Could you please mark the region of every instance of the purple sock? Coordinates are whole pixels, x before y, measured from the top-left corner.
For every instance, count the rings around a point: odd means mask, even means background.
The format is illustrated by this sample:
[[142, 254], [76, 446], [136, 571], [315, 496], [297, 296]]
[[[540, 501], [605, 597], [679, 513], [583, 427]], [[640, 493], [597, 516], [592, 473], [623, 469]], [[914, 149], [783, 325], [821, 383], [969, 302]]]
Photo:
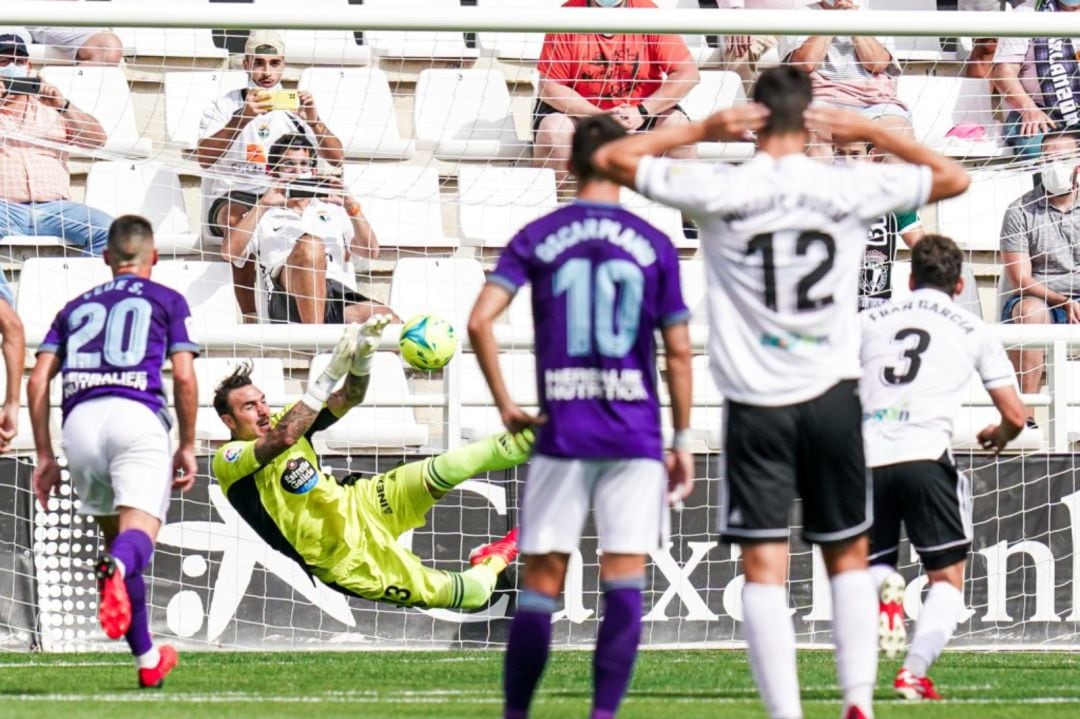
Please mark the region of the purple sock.
[[594, 699], [591, 719], [609, 719], [614, 716], [629, 684], [635, 662], [641, 631], [643, 576], [604, 583], [604, 615], [599, 629], [594, 657]]
[[149, 536], [139, 530], [126, 530], [118, 535], [110, 547], [109, 553], [123, 564], [125, 569], [125, 584], [131, 605], [132, 618], [130, 627], [125, 637], [133, 655], [137, 657], [144, 655], [154, 647], [149, 628], [149, 620], [146, 602], [146, 587], [142, 572], [149, 563], [153, 553], [153, 544]]
[[505, 719], [524, 719], [527, 715], [532, 698], [546, 664], [550, 648], [552, 630], [551, 625], [551, 616], [557, 606], [554, 598], [529, 590], [523, 590], [519, 593], [516, 612], [512, 622], [506, 651], [503, 680], [505, 700], [504, 715]]

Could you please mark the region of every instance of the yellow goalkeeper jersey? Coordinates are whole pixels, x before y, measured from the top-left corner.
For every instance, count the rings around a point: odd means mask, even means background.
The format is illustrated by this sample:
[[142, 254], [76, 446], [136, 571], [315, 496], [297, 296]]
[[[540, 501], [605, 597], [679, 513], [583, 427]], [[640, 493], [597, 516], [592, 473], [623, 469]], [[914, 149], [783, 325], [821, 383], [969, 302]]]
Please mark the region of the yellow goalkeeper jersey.
[[[378, 553], [381, 547], [367, 547], [372, 538], [371, 529], [382, 525], [381, 518], [372, 514], [361, 493], [339, 484], [323, 473], [311, 443], [311, 435], [337, 422], [337, 417], [325, 407], [303, 438], [265, 465], [260, 465], [255, 456], [255, 440], [230, 442], [219, 448], [212, 461], [212, 470], [230, 503], [264, 541], [277, 550], [296, 560], [324, 582], [333, 583], [348, 577], [357, 565], [366, 563], [371, 552]], [[290, 406], [272, 416], [271, 425], [275, 427]]]

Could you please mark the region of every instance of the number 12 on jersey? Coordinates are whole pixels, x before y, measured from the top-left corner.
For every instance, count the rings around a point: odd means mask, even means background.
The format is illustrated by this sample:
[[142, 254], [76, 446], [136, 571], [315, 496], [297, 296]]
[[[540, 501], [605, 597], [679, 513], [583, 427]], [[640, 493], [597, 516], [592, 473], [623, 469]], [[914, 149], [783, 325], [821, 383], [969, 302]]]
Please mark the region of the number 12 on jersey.
[[631, 351], [637, 339], [644, 288], [644, 275], [639, 266], [627, 260], [615, 259], [603, 261], [594, 268], [592, 262], [585, 258], [574, 258], [565, 262], [554, 275], [553, 290], [556, 297], [565, 294], [567, 305], [567, 355], [574, 357], [590, 355], [594, 347], [603, 357], [622, 358]]
[[[800, 278], [796, 286], [796, 311], [801, 312], [819, 309], [833, 304], [834, 299], [831, 294], [815, 299], [810, 298], [811, 289], [826, 276], [834, 265], [836, 250], [835, 241], [829, 234], [813, 231], [803, 231], [795, 238], [795, 254], [800, 257], [807, 255], [812, 245], [819, 244], [823, 246], [826, 254], [824, 259], [809, 272]], [[779, 310], [777, 282], [776, 245], [774, 241], [774, 233], [762, 233], [751, 238], [745, 254], [749, 256], [761, 252], [764, 288], [764, 302], [767, 308], [775, 312]]]

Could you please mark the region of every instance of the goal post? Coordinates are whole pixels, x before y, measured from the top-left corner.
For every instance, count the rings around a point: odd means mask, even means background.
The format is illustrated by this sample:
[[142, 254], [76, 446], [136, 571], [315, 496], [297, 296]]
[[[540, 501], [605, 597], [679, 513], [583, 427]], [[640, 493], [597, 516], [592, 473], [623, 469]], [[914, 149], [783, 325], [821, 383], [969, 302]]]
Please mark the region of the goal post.
[[[693, 121], [745, 100], [754, 69], [724, 55], [725, 36], [886, 35], [899, 65], [896, 94], [910, 111], [915, 137], [963, 162], [974, 178], [969, 195], [922, 209], [923, 229], [950, 234], [961, 244], [975, 289], [970, 306], [996, 324], [1007, 292], [999, 247], [1004, 209], [1034, 188], [1041, 161], [1016, 156], [1003, 139], [1008, 107], [989, 81], [966, 77], [963, 38], [1080, 36], [1080, 13], [974, 13], [872, 9], [852, 13], [687, 8], [685, 0], [657, 0], [658, 10], [560, 9], [557, 2], [478, 2], [475, 8], [435, 0], [202, 3], [113, 1], [83, 3], [2, 3], [0, 25], [114, 29], [123, 41], [125, 59], [119, 67], [84, 67], [32, 45], [35, 72], [97, 118], [110, 138], [101, 148], [70, 154], [74, 198], [111, 215], [137, 211], [152, 219], [163, 252], [154, 277], [185, 292], [193, 309], [192, 333], [206, 352], [200, 360], [199, 483], [193, 493], [175, 498], [155, 556], [149, 587], [154, 632], [188, 648], [263, 649], [498, 647], [505, 640], [516, 592], [501, 587], [490, 607], [475, 613], [382, 606], [333, 592], [261, 542], [234, 512], [209, 474], [210, 451], [227, 436], [210, 403], [213, 386], [238, 359], [254, 359], [260, 384], [278, 408], [300, 396], [311, 360], [336, 345], [340, 327], [242, 322], [219, 238], [207, 233], [206, 185], [223, 174], [199, 164], [196, 152], [206, 106], [250, 83], [239, 56], [226, 50], [210, 31], [278, 30], [286, 43], [282, 88], [312, 93], [320, 118], [342, 143], [342, 163], [319, 162], [319, 173], [337, 175], [358, 200], [380, 241], [378, 256], [349, 260], [359, 292], [387, 305], [404, 320], [421, 311], [443, 314], [457, 326], [460, 352], [443, 372], [431, 374], [404, 367], [397, 354], [398, 327], [392, 326], [382, 338], [369, 397], [346, 424], [318, 439], [323, 465], [336, 476], [377, 473], [496, 431], [501, 426], [464, 331], [472, 301], [507, 240], [522, 224], [566, 201], [551, 167], [537, 167], [531, 153], [539, 48], [545, 32], [641, 33], [682, 38], [699, 68], [700, 80], [680, 104]], [[1045, 386], [1024, 397], [1040, 426], [1026, 433], [1018, 450], [999, 456], [983, 454], [970, 441], [953, 449], [974, 490], [975, 543], [964, 594], [970, 613], [953, 644], [978, 649], [1080, 649], [1080, 489], [1073, 446], [1080, 407], [1080, 373], [1073, 358], [1080, 336], [1072, 325], [996, 325], [1006, 346], [1045, 351]], [[683, 510], [672, 515], [672, 544], [653, 554], [648, 576], [644, 642], [652, 646], [741, 646], [739, 550], [716, 542], [716, 515], [721, 501], [723, 401], [707, 374], [700, 237], [679, 213], [628, 193], [623, 201], [677, 240], [685, 295], [692, 309], [695, 395], [692, 421], [699, 486]], [[96, 627], [91, 563], [100, 548], [96, 530], [79, 515], [69, 482], [44, 511], [31, 498], [32, 452], [25, 413], [21, 443], [0, 469], [0, 648], [75, 651], [108, 648]], [[464, 567], [470, 550], [516, 525], [524, 469], [474, 478], [438, 504], [426, 526], [400, 538], [425, 561], [450, 571]], [[36, 344], [62, 303], [101, 281], [103, 268], [63, 243], [22, 236], [0, 240], [0, 265], [13, 283], [30, 344]], [[554, 634], [558, 647], [591, 645], [601, 607], [595, 530], [591, 526], [573, 558]], [[828, 583], [819, 557], [801, 542], [796, 518], [788, 597], [801, 644], [825, 647], [831, 640]], [[522, 404], [537, 403], [529, 298], [519, 296], [496, 327], [504, 373]], [[960, 423], [969, 438], [994, 416], [986, 394], [974, 386]], [[901, 569], [911, 584], [904, 602], [909, 617], [918, 616], [924, 579], [905, 543]], [[741, 162], [753, 152], [746, 146], [699, 148], [700, 162]], [[897, 293], [909, 258], [901, 242], [887, 261]], [[779, 63], [778, 53], [764, 50], [755, 67]]]

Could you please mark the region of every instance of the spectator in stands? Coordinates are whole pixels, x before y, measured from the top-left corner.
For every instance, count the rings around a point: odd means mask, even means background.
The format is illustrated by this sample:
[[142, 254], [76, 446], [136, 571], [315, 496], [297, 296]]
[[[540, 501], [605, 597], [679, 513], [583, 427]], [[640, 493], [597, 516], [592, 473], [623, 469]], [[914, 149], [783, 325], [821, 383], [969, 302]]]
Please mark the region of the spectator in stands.
[[[1007, 288], [1011, 291], [1002, 305], [1002, 321], [1008, 323], [1067, 324], [1080, 323], [1080, 212], [1077, 206], [1077, 155], [1080, 145], [1074, 135], [1061, 133], [1047, 133], [1042, 142], [1041, 184], [1020, 197], [1007, 208], [1003, 221], [1000, 240]], [[1043, 349], [1011, 352], [1023, 393], [1037, 393], [1043, 377]]]
[[[896, 258], [897, 237], [910, 249], [925, 235], [918, 211], [912, 211], [889, 213], [881, 217], [870, 226], [864, 254], [862, 274], [859, 292], [859, 309], [869, 309], [882, 304], [891, 298], [893, 285], [892, 268]], [[858, 141], [833, 144], [833, 162], [883, 161], [886, 157], [875, 153], [873, 146], [865, 142]]]
[[389, 308], [357, 293], [355, 276], [350, 261], [350, 254], [372, 259], [378, 255], [378, 242], [356, 199], [351, 196], [337, 178], [313, 178], [316, 160], [315, 148], [303, 133], [282, 135], [269, 151], [268, 164], [271, 177], [277, 181], [261, 194], [252, 210], [244, 215], [235, 227], [227, 228], [222, 248], [223, 258], [235, 264], [254, 254], [259, 270], [259, 281], [268, 293], [268, 315], [271, 322], [291, 322], [336, 324], [365, 321], [375, 313], [392, 314]]
[[[896, 79], [901, 71], [893, 55], [890, 38], [865, 36], [781, 36], [779, 46], [780, 59], [810, 73], [813, 83], [814, 100], [856, 111], [868, 118], [880, 122], [890, 130], [911, 134], [912, 123], [909, 110], [897, 97]], [[860, 9], [856, 0], [823, 0], [807, 6], [806, 10], [848, 11]], [[812, 141], [809, 155], [823, 157], [831, 155], [831, 138], [818, 135]]]
[[[211, 173], [204, 183], [203, 205], [209, 234], [221, 238], [250, 211], [267, 186], [267, 150], [285, 134], [303, 133], [317, 150], [318, 157], [336, 167], [345, 160], [342, 145], [321, 120], [311, 94], [302, 90], [299, 94], [297, 111], [275, 109], [275, 93], [281, 89], [280, 81], [285, 68], [284, 43], [278, 32], [258, 30], [251, 33], [246, 43], [243, 65], [249, 76], [248, 87], [230, 92], [219, 99], [204, 112], [200, 127], [200, 138], [195, 151], [199, 165]], [[234, 263], [233, 275], [241, 310], [247, 318], [255, 315], [254, 287], [255, 265], [239, 257]]]
[[[759, 63], [765, 54], [777, 46], [779, 38], [775, 35], [754, 36], [744, 35], [732, 35], [723, 37], [723, 63], [720, 69], [737, 73], [743, 81], [748, 90], [759, 73]], [[726, 8], [734, 10], [749, 9], [765, 9], [788, 10], [795, 8], [794, 0], [726, 0]], [[711, 0], [718, 5], [723, 4], [725, 0]], [[701, 6], [706, 7], [707, 3], [702, 1]]]
[[[1038, 156], [1044, 133], [1055, 130], [1080, 129], [1080, 66], [1074, 61], [1080, 45], [1070, 38], [1020, 38], [1004, 37], [999, 39], [993, 62], [992, 76], [994, 89], [1001, 94], [1008, 109], [1004, 131], [1007, 144], [1021, 157], [1033, 158]], [[1072, 0], [1048, 0], [1040, 5], [1040, 10], [1072, 12], [1080, 9], [1080, 4]], [[1032, 11], [1026, 4], [1013, 12]]]
[[77, 64], [90, 65], [118, 65], [123, 59], [123, 44], [116, 34], [105, 28], [55, 27], [0, 27], [0, 32], [18, 34], [26, 45], [36, 44], [50, 48], [57, 52], [65, 59]]
[[[685, 42], [677, 36], [585, 33], [556, 33], [545, 36], [538, 67], [540, 81], [533, 121], [535, 163], [541, 167], [552, 167], [561, 185], [568, 177], [568, 165], [575, 118], [608, 113], [630, 132], [687, 124], [690, 120], [677, 103], [699, 82], [699, 74]], [[563, 7], [656, 7], [652, 0], [567, 0]], [[677, 156], [687, 158], [695, 157], [694, 147], [680, 149]]]
[[25, 43], [17, 34], [0, 34], [0, 237], [15, 235], [54, 236], [96, 255], [104, 248], [112, 218], [104, 212], [70, 200], [70, 177], [65, 144], [88, 149], [102, 148], [107, 134], [95, 118], [77, 108], [54, 87], [31, 75], [32, 68]]

